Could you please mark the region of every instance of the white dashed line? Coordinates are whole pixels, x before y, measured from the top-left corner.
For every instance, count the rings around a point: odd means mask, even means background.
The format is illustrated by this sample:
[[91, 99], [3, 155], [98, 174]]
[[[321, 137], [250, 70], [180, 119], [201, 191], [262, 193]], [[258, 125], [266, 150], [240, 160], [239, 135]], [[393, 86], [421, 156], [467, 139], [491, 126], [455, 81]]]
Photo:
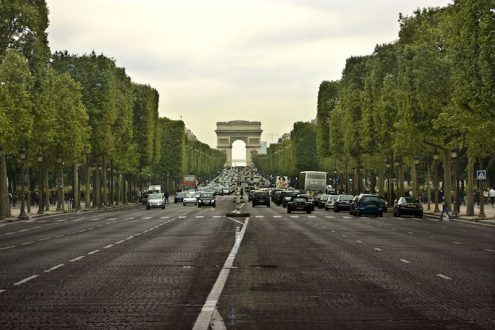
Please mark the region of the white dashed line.
[[451, 243], [453, 244], [462, 245], [462, 243], [460, 242], [455, 242], [457, 241]]
[[136, 237], [141, 235], [141, 233], [138, 233], [134, 235]]
[[374, 250], [379, 251], [384, 251], [380, 248], [376, 248], [375, 246]]
[[221, 218], [221, 216], [216, 215], [214, 216], [212, 217], [214, 218]]
[[315, 218], [317, 217], [313, 215], [309, 215], [308, 218]]
[[180, 216], [177, 218], [182, 219], [186, 218], [186, 216]]
[[256, 215], [255, 218], [264, 218], [264, 216], [262, 215]]
[[325, 218], [333, 219], [336, 217], [332, 216], [325, 216]]
[[59, 268], [63, 267], [64, 265], [65, 264], [61, 264], [57, 265], [53, 267], [51, 267], [51, 268], [44, 271], [46, 273], [48, 273]]
[[110, 218], [106, 220], [112, 221], [117, 220], [118, 220], [118, 218]]
[[55, 236], [55, 238], [61, 238], [65, 236], [66, 235], [59, 235]]
[[405, 259], [398, 259], [402, 262], [408, 264], [411, 262]]
[[77, 233], [83, 233], [87, 231], [85, 230], [79, 230], [81, 231], [77, 231]]
[[163, 216], [165, 217], [161, 217], [160, 219], [166, 219], [171, 218], [167, 216]]
[[35, 242], [36, 241], [30, 241], [20, 244], [23, 246], [31, 244]]
[[348, 219], [352, 218], [349, 216], [343, 216], [343, 218]]
[[297, 215], [292, 215], [289, 217], [294, 218], [299, 218], [299, 216]]
[[88, 230], [92, 230], [96, 228], [95, 227], [92, 227], [88, 228]]
[[355, 241], [360, 244], [364, 243], [363, 242], [359, 240]]
[[85, 219], [75, 219], [77, 220], [73, 220], [73, 222], [78, 222], [83, 220]]
[[204, 216], [195, 216], [195, 218], [199, 219], [204, 218]]
[[6, 291], [7, 290], [1, 289], [0, 290], [0, 294]]
[[408, 232], [408, 234], [412, 234], [411, 235], [415, 233], [411, 232]]
[[335, 230], [331, 230], [332, 234], [333, 233], [337, 232]]
[[114, 244], [110, 244], [104, 247], [104, 249], [106, 249], [110, 248], [114, 246]]
[[487, 249], [485, 249], [485, 251], [490, 252], [495, 252], [495, 250]]
[[272, 217], [276, 218], [280, 218], [283, 216], [278, 215], [276, 215]]
[[0, 251], [3, 250], [12, 249], [10, 248], [14, 248], [17, 246], [13, 245], [15, 246], [9, 246], [1, 248], [0, 247]]
[[152, 217], [144, 217], [141, 219], [145, 220], [152, 219]]
[[73, 262], [78, 261], [86, 257], [84, 256], [80, 256], [71, 260], [69, 260], [69, 262]]
[[38, 275], [33, 275], [29, 277], [22, 280], [18, 282], [14, 283], [14, 286], [18, 286], [27, 282], [38, 277]]
[[453, 279], [445, 275], [441, 274], [437, 274], [435, 275], [443, 279], [447, 280], [451, 280]]
[[20, 233], [28, 231], [30, 229], [22, 229], [24, 230], [19, 230], [18, 233]]
[[97, 253], [101, 251], [99, 250], [95, 250], [90, 252], [89, 251], [88, 255], [92, 255]]
[[44, 237], [46, 238], [42, 238], [37, 241], [43, 241], [51, 239], [48, 237]]
[[341, 236], [345, 238], [348, 236], [344, 234], [344, 235]]
[[9, 232], [4, 235], [11, 235], [15, 233], [16, 232]]

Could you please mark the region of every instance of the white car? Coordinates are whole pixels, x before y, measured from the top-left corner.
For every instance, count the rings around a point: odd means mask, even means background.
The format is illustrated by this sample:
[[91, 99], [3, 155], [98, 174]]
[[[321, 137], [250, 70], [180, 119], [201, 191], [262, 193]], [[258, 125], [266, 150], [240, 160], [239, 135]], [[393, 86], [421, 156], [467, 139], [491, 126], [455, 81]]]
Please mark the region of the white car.
[[334, 208], [334, 204], [338, 196], [339, 195], [329, 195], [326, 201], [324, 206], [327, 211]]
[[188, 192], [186, 196], [184, 196], [183, 201], [183, 206], [185, 206], [191, 204], [196, 205], [197, 203], [197, 201], [196, 192]]

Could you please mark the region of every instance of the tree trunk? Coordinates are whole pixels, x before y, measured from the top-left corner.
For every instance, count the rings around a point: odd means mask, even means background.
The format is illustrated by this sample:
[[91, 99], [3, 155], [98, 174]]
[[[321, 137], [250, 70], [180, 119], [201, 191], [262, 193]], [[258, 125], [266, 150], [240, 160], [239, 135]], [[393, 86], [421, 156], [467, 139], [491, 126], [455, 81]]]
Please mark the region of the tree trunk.
[[85, 178], [85, 207], [90, 209], [91, 205], [91, 165], [89, 159], [87, 159], [85, 169], [86, 173]]
[[402, 162], [401, 162], [399, 166], [399, 170], [398, 185], [398, 198], [404, 196], [404, 189], [405, 191], [404, 182], [404, 166]]
[[474, 216], [474, 200], [473, 196], [474, 180], [474, 165], [475, 161], [474, 157], [472, 157], [468, 155], [468, 163], [467, 167], [468, 175], [468, 180], [466, 190], [467, 197], [466, 200], [466, 215], [469, 216]]
[[44, 170], [44, 186], [45, 200], [44, 202], [45, 206], [44, 210], [47, 211], [51, 210], [50, 209], [50, 191], [48, 175], [48, 164], [47, 164]]
[[95, 184], [96, 188], [95, 197], [95, 203], [97, 207], [101, 207], [101, 191], [100, 172], [100, 166], [98, 165], [95, 170]]
[[11, 216], [10, 209], [10, 204], [8, 192], [7, 175], [7, 170], [5, 153], [3, 151], [0, 157], [0, 220]]
[[105, 159], [105, 157], [102, 157], [102, 184], [101, 182], [103, 192], [102, 193], [102, 204], [108, 206], [108, 193], [107, 174], [107, 165]]
[[29, 167], [27, 165], [26, 170], [26, 185], [28, 189], [27, 190], [26, 196], [27, 206], [27, 212], [30, 213], [31, 213], [31, 180]]
[[438, 204], [439, 202], [438, 188], [439, 190], [438, 170], [438, 164], [436, 160], [433, 160], [432, 164], [433, 168], [433, 188], [434, 190], [433, 194], [434, 208], [434, 212], [440, 212]]
[[450, 152], [448, 149], [447, 149], [443, 150], [442, 151], [444, 170], [444, 196], [445, 200], [447, 203], [449, 211], [452, 211], [452, 196], [451, 192], [452, 188], [451, 175]]
[[77, 162], [73, 162], [73, 185], [72, 189], [73, 193], [73, 210], [78, 210], [80, 205], [79, 202], [80, 198], [79, 191], [79, 173], [78, 166]]

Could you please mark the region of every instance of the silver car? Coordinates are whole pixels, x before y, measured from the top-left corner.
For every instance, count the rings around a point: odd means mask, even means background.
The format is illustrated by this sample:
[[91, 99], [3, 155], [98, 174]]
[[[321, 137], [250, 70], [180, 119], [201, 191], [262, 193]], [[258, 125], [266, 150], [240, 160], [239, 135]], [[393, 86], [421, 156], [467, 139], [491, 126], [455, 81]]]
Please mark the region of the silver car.
[[160, 193], [152, 193], [154, 194], [149, 194], [146, 203], [146, 207], [147, 209], [154, 208], [160, 208], [165, 209], [165, 203], [166, 205], [164, 194]]
[[334, 203], [337, 199], [338, 195], [328, 195], [328, 197], [324, 204], [325, 210], [329, 210], [334, 208]]

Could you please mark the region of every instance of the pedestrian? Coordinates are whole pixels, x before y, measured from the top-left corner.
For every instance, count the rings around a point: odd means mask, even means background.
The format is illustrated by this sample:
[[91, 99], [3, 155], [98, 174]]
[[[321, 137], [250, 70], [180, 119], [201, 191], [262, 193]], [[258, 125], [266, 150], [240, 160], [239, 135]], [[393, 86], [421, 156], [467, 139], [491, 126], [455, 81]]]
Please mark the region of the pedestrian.
[[12, 203], [12, 193], [9, 192], [8, 196], [9, 200], [9, 205], [13, 204]]
[[480, 195], [479, 191], [477, 191], [473, 194], [474, 202], [477, 206], [478, 205], [480, 204]]
[[493, 188], [491, 188], [489, 192], [490, 201], [491, 203], [493, 209], [495, 206], [494, 207], [495, 201], [495, 189]]
[[168, 204], [169, 202], [169, 192], [167, 191], [165, 191], [165, 203]]
[[447, 214], [448, 218], [448, 220], [451, 220], [451, 215], [450, 215], [447, 201], [444, 199], [443, 201], [442, 210], [439, 221], [443, 221], [443, 218], [444, 214]]
[[12, 206], [14, 207], [16, 206], [17, 196], [15, 193], [12, 195]]

